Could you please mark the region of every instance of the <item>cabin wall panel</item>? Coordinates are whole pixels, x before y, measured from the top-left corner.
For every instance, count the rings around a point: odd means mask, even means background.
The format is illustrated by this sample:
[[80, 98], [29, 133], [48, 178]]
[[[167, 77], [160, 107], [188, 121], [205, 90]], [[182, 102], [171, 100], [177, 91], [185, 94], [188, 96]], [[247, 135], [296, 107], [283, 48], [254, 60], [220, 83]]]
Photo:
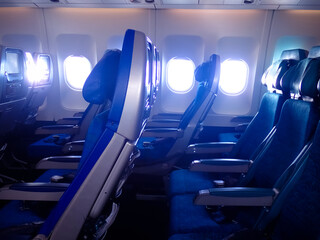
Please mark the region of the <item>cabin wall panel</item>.
[[[82, 55], [89, 59], [93, 67], [103, 55], [104, 51], [109, 48], [121, 48], [122, 42], [125, 31], [130, 28], [145, 32], [151, 39], [154, 35], [154, 19], [152, 15], [153, 10], [139, 9], [79, 9], [53, 8], [44, 10], [49, 42], [51, 53], [57, 56], [59, 81], [55, 81], [54, 90], [49, 96], [49, 101], [51, 105], [46, 111], [46, 116], [50, 115], [49, 109], [54, 109], [54, 114], [51, 118], [58, 119], [66, 116], [70, 116], [75, 112], [84, 110], [87, 104], [83, 98], [81, 91], [75, 91], [70, 89], [65, 80], [63, 62], [68, 55]], [[60, 104], [57, 104], [56, 99], [61, 99]], [[79, 39], [75, 38], [71, 36], [79, 36]], [[58, 92], [62, 96], [57, 96]]]
[[[231, 118], [235, 115], [251, 115], [255, 113], [257, 109], [257, 105], [252, 103], [254, 97], [260, 98], [252, 93], [257, 90], [260, 93], [261, 84], [255, 82], [256, 64], [261, 54], [260, 48], [265, 46], [260, 44], [265, 36], [264, 28], [268, 28], [269, 22], [266, 20], [270, 14], [267, 10], [215, 10], [191, 9], [193, 10], [166, 9], [166, 10], [156, 10], [156, 43], [162, 54], [162, 62], [163, 66], [162, 79], [164, 83], [166, 80], [166, 64], [172, 56], [172, 49], [174, 45], [168, 48], [167, 38], [176, 36], [177, 40], [175, 43], [178, 49], [183, 43], [178, 36], [191, 36], [201, 38], [203, 44], [184, 49], [184, 55], [192, 59], [197, 66], [203, 61], [208, 59], [210, 55], [214, 53], [220, 55], [222, 61], [229, 58], [238, 58], [241, 54], [241, 58], [247, 62], [250, 68], [247, 91], [237, 97], [226, 96], [219, 93], [212, 110], [210, 111], [205, 124], [212, 125], [226, 124], [225, 118]], [[156, 109], [153, 113], [162, 112], [171, 112], [173, 109], [172, 105], [184, 101], [185, 104], [180, 107], [179, 112], [183, 112], [188, 104], [195, 96], [197, 85], [194, 86], [195, 89], [184, 95], [173, 94], [169, 95], [165, 84], [162, 84], [161, 93], [159, 99], [156, 103]], [[228, 39], [233, 39], [227, 48], [223, 42]]]
[[320, 23], [320, 11], [312, 10], [284, 10], [282, 11], [275, 11], [273, 21], [272, 27], [270, 32], [270, 36], [269, 45], [266, 64], [271, 64], [275, 60], [279, 58], [282, 51], [286, 49], [299, 48], [309, 50], [313, 46], [320, 45], [320, 29], [317, 24]]

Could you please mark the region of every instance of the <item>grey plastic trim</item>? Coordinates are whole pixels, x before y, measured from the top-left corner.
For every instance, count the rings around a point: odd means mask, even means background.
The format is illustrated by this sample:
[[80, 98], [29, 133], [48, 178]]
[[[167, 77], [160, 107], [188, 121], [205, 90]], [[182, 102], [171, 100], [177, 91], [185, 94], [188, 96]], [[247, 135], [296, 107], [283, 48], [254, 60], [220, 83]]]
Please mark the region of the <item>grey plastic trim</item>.
[[[249, 169], [250, 165], [251, 166], [252, 162], [251, 160], [229, 159], [207, 159], [205, 160], [194, 160], [191, 164], [189, 170], [192, 171], [219, 173], [246, 173]], [[221, 163], [225, 163], [226, 164], [221, 164]]]
[[39, 161], [35, 167], [37, 169], [77, 169], [81, 158], [81, 156], [51, 156], [53, 157], [48, 157], [43, 159]]
[[212, 142], [208, 143], [204, 143], [192, 144], [188, 146], [185, 152], [187, 154], [210, 154], [225, 153], [230, 152], [233, 148], [235, 144], [234, 142]]

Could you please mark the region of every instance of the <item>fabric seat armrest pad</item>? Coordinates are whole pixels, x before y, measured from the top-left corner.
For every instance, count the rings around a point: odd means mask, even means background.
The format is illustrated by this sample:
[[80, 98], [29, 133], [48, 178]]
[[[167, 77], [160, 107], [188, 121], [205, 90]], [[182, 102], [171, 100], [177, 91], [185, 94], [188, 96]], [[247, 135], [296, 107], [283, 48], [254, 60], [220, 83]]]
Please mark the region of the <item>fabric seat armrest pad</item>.
[[35, 168], [38, 169], [77, 169], [81, 158], [81, 156], [51, 156], [53, 157], [48, 157], [43, 159], [38, 162]]
[[0, 200], [20, 200], [41, 201], [58, 201], [66, 189], [68, 188], [69, 184], [63, 183], [15, 183], [17, 184], [8, 185], [0, 189]]
[[252, 161], [248, 160], [238, 159], [203, 159], [199, 160], [194, 160], [191, 164], [189, 169], [190, 171], [207, 172], [229, 173], [246, 173], [251, 165]]
[[185, 152], [187, 154], [192, 154], [190, 155], [199, 154], [209, 154], [226, 153], [230, 152], [236, 143], [232, 142], [211, 142], [207, 143], [202, 143], [192, 144], [188, 146]]
[[237, 187], [228, 187], [226, 188], [217, 188], [202, 190], [201, 189], [196, 197], [195, 196], [194, 203], [197, 205], [207, 205], [218, 206], [222, 205], [227, 206], [271, 206], [273, 201], [277, 194], [277, 192], [275, 189], [261, 188]]
[[184, 132], [184, 131], [178, 128], [152, 128], [150, 129], [145, 129], [142, 135], [142, 137], [150, 137], [167, 138], [180, 138], [183, 136]]

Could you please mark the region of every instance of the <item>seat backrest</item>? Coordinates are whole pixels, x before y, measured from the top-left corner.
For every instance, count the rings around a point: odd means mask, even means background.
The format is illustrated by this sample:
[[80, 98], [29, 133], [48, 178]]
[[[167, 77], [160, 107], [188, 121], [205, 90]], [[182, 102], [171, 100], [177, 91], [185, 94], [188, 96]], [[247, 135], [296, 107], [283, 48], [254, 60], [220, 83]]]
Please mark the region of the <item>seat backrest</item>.
[[317, 91], [317, 85], [320, 75], [320, 59], [316, 58], [308, 58], [301, 61], [290, 69], [282, 78], [282, 90], [290, 89], [290, 94], [295, 99], [288, 99], [284, 104], [282, 108], [279, 120], [276, 127], [276, 131], [269, 142], [254, 160], [253, 164], [241, 185], [247, 185], [259, 187], [273, 187], [277, 180], [293, 161], [298, 154], [312, 137], [315, 131], [319, 118], [319, 114], [318, 105], [319, 95]]
[[0, 46], [0, 112], [0, 123], [1, 127], [0, 134], [1, 136], [7, 133], [12, 130], [15, 126], [15, 121], [19, 119], [19, 114], [26, 101], [26, 97], [28, 92], [28, 84], [26, 76], [24, 57], [23, 51], [19, 49]]
[[146, 37], [143, 33], [132, 30], [127, 30], [124, 40], [118, 71], [117, 83], [111, 109], [101, 136], [83, 162], [75, 178], [61, 198], [55, 208], [51, 213], [40, 231], [40, 235], [49, 236], [51, 233], [51, 239], [76, 239], [85, 221], [91, 218], [95, 219], [99, 215], [106, 203], [112, 195], [125, 168], [130, 164], [129, 160], [135, 146], [137, 140], [141, 133], [146, 121], [145, 116], [145, 112], [148, 107], [146, 104], [149, 100], [151, 92], [147, 92], [150, 83], [146, 81], [147, 54], [146, 43]]
[[247, 159], [251, 158], [256, 151], [258, 147], [263, 141], [278, 121], [283, 103], [290, 97], [290, 91], [285, 89], [283, 90], [281, 86], [281, 79], [288, 69], [293, 66], [299, 61], [307, 57], [307, 53], [305, 50], [297, 49], [282, 51], [281, 59], [272, 64], [264, 73], [261, 80], [262, 84], [266, 85], [269, 91], [270, 92], [265, 93], [261, 101], [259, 109], [257, 113], [248, 126], [245, 132], [244, 132], [228, 157]]
[[196, 96], [194, 100], [190, 105], [183, 115], [180, 122], [179, 128], [184, 130], [183, 137], [177, 139], [173, 146], [167, 155], [169, 158], [178, 153], [183, 153], [190, 141], [196, 133], [200, 124], [204, 119], [209, 110], [210, 110], [217, 93], [220, 75], [220, 58], [217, 54], [213, 54], [208, 61], [203, 63], [196, 68], [195, 73], [195, 79], [199, 82], [198, 89]]
[[[274, 211], [274, 208], [280, 208], [280, 212], [277, 218], [273, 219], [272, 223], [274, 226], [272, 230], [272, 239], [319, 239], [320, 233], [320, 204], [319, 206], [320, 198], [320, 147], [320, 124], [319, 122], [315, 136], [307, 158], [293, 176], [289, 184], [290, 188], [289, 192], [281, 202], [280, 206], [273, 206], [270, 211]], [[280, 194], [279, 197], [283, 198]]]

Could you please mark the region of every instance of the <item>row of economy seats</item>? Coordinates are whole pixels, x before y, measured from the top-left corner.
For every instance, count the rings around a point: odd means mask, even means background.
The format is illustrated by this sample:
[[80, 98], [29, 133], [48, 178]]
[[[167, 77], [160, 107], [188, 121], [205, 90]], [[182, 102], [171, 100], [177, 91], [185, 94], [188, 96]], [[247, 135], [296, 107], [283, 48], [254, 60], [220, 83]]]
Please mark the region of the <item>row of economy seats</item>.
[[[220, 67], [220, 60], [218, 55], [212, 54], [210, 59], [197, 67], [195, 71], [195, 80], [199, 82], [197, 94], [194, 99], [184, 113], [179, 117], [175, 116], [170, 119], [171, 115], [165, 115], [160, 118], [154, 118], [148, 121], [147, 127], [139, 141], [138, 145], [141, 155], [136, 162], [135, 173], [147, 175], [164, 175], [169, 173], [175, 166], [182, 167], [186, 167], [194, 154], [205, 153], [206, 149], [216, 154], [222, 151], [232, 148], [235, 143], [227, 143], [191, 144], [197, 135], [208, 112], [211, 108], [217, 93], [219, 83]], [[277, 121], [282, 104], [289, 96], [289, 93], [279, 94], [270, 93], [265, 95], [262, 101], [262, 106], [247, 134], [251, 134], [255, 132], [253, 139], [248, 143], [246, 139], [246, 147], [241, 150], [247, 154], [252, 154], [248, 150], [257, 148], [257, 143], [261, 142]], [[270, 91], [282, 91], [279, 82], [282, 76], [288, 69], [299, 61], [307, 56], [307, 51], [299, 49], [283, 51], [280, 60], [273, 64], [266, 72], [262, 78], [263, 84], [268, 86]], [[233, 154], [239, 150], [242, 144], [235, 146], [233, 150]], [[266, 125], [257, 128], [253, 125], [259, 125], [262, 123]], [[275, 108], [274, 112], [270, 112], [269, 108]]]
[[142, 32], [131, 30], [127, 30], [124, 38], [122, 50], [108, 50], [93, 69], [88, 78], [84, 88], [86, 92], [86, 99], [90, 101], [110, 101], [110, 108], [96, 115], [91, 121], [85, 141], [81, 158], [71, 182], [50, 182], [53, 175], [74, 172], [70, 169], [55, 169], [48, 170], [33, 183], [19, 183], [8, 185], [0, 189], [0, 200], [12, 200], [0, 210], [0, 239], [49, 239], [76, 239], [80, 238], [89, 239], [101, 239], [115, 219], [119, 209], [118, 199], [121, 194], [121, 189], [126, 179], [132, 170], [134, 159], [139, 155], [136, 149], [136, 144], [146, 124], [155, 96], [156, 87], [152, 84], [154, 71], [147, 71], [148, 67], [157, 65], [149, 62], [158, 59], [153, 55], [154, 46]]
[[[320, 130], [319, 119], [319, 93], [320, 47], [313, 47], [305, 59], [298, 61], [287, 69], [280, 79], [277, 74], [281, 71], [276, 71], [272, 83], [273, 87], [283, 92], [275, 98], [284, 98], [280, 113], [277, 109], [277, 105], [269, 105], [272, 118], [267, 118], [265, 112], [261, 124], [264, 120], [270, 125], [269, 130], [259, 141], [254, 140], [255, 147], [251, 146], [251, 139], [255, 139], [255, 132], [259, 135], [265, 125], [260, 128], [257, 120], [268, 95], [273, 96], [271, 92], [264, 96], [258, 113], [234, 147], [238, 153], [227, 158], [213, 158], [201, 159], [193, 161], [188, 170], [176, 170], [171, 173], [169, 194], [170, 200], [170, 239], [318, 239], [320, 233], [318, 224], [320, 192], [317, 186], [320, 180], [318, 155]], [[279, 116], [274, 126], [274, 115], [277, 111]], [[249, 134], [252, 129], [254, 133]], [[278, 67], [282, 64], [277, 63]]]

